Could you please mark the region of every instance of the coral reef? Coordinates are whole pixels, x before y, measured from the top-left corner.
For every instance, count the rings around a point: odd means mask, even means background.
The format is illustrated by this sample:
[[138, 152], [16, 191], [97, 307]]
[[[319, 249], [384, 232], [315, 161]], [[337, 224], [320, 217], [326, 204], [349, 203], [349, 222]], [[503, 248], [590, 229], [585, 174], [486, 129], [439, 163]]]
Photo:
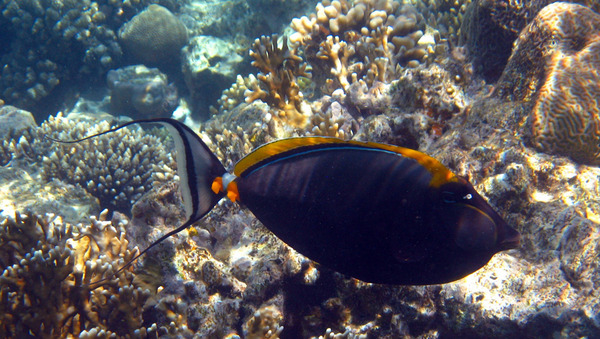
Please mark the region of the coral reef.
[[[511, 54], [513, 42], [518, 38], [519, 32], [529, 24], [541, 9], [558, 0], [539, 0], [519, 2], [500, 0], [476, 0], [469, 5], [464, 16], [460, 37], [460, 45], [465, 44], [474, 60], [476, 71], [481, 74], [489, 81], [496, 81], [500, 76]], [[596, 11], [600, 10], [600, 4], [596, 1], [590, 0], [568, 1], [569, 2], [580, 3], [591, 8]]]
[[[598, 51], [600, 47], [599, 33], [600, 15], [581, 5], [565, 3], [556, 3], [546, 6], [521, 33], [507, 66], [496, 86], [491, 98], [483, 99], [481, 103], [476, 103], [472, 113], [493, 122], [497, 121], [506, 128], [519, 129], [528, 143], [541, 151], [570, 157], [580, 163], [599, 164], [600, 122], [598, 115], [598, 97], [600, 93], [594, 84], [600, 81]], [[482, 109], [489, 102], [494, 100], [507, 108], [504, 113], [492, 112], [484, 113]]]
[[[362, 0], [351, 3], [347, 1], [325, 1], [316, 5], [316, 13], [293, 20], [291, 26], [296, 32], [290, 36], [290, 42], [304, 45], [306, 58], [313, 68], [315, 74], [324, 74], [327, 88], [321, 89], [326, 93], [330, 93], [337, 88], [345, 89], [353, 82], [364, 79], [370, 86], [374, 80], [389, 82], [395, 77], [398, 66], [414, 67], [434, 57], [437, 32], [426, 29], [423, 17], [413, 6], [395, 1], [380, 1]], [[320, 84], [320, 79], [314, 79]]]
[[[415, 148], [428, 153], [471, 182], [499, 213], [523, 235], [521, 248], [495, 256], [485, 268], [457, 282], [436, 286], [382, 286], [350, 279], [307, 260], [269, 233], [247, 210], [223, 200], [204, 219], [162, 243], [140, 259], [141, 267], [110, 275], [136, 252], [133, 245], [143, 248], [185, 220], [171, 157], [163, 147], [162, 132], [130, 129], [79, 144], [63, 145], [44, 140], [43, 135], [70, 140], [110, 128], [110, 122], [99, 123], [89, 112], [102, 108], [84, 100], [77, 105], [78, 118], [53, 117], [37, 128], [25, 119], [25, 126], [9, 133], [1, 145], [0, 192], [0, 336], [65, 336], [274, 338], [279, 337], [333, 338], [572, 337], [599, 337], [599, 296], [600, 169], [586, 164], [597, 164], [597, 116], [598, 16], [582, 6], [560, 3], [544, 8], [536, 18], [521, 16], [537, 2], [494, 1], [496, 23], [516, 34], [523, 28], [508, 66], [493, 89], [473, 73], [464, 48], [453, 46], [468, 1], [427, 0], [421, 1], [360, 0], [352, 1], [325, 1], [317, 5], [316, 13], [293, 21], [295, 30], [287, 42], [276, 36], [260, 38], [252, 46], [252, 57], [261, 74], [234, 77], [241, 70], [221, 63], [223, 46], [204, 52], [208, 37], [197, 37], [183, 50], [189, 89], [200, 92], [206, 78], [236, 82], [220, 99], [211, 119], [202, 124], [199, 135], [228, 168], [258, 145], [286, 136], [323, 135], [390, 143]], [[161, 0], [196, 35], [216, 32], [243, 45], [247, 38], [234, 32], [258, 20], [226, 21], [243, 9], [265, 21], [260, 6], [286, 6], [282, 0], [196, 4]], [[114, 14], [95, 23], [114, 30], [148, 4], [140, 1], [98, 1], [98, 12]], [[39, 56], [53, 62], [43, 65], [64, 81], [63, 64], [45, 52]], [[117, 212], [109, 222], [106, 211], [97, 220], [86, 217], [98, 213], [101, 206], [132, 213], [132, 220]], [[257, 24], [251, 32], [278, 25], [284, 16], [267, 24]], [[53, 212], [55, 216], [38, 217], [17, 212], [31, 209], [35, 213]], [[1, 17], [0, 32], [18, 27]], [[108, 276], [106, 284], [83, 284]], [[53, 289], [45, 304], [40, 297], [48, 288]], [[242, 54], [243, 47], [234, 47], [226, 55]], [[20, 18], [34, 11], [21, 6]], [[63, 0], [65, 8], [80, 6]], [[0, 54], [14, 53], [0, 46]]]
[[139, 129], [130, 129], [122, 130], [81, 143], [69, 144], [59, 144], [44, 138], [48, 136], [61, 140], [74, 140], [110, 129], [109, 123], [105, 121], [95, 123], [65, 118], [60, 115], [51, 117], [38, 128], [22, 136], [15, 144], [15, 158], [25, 161], [32, 161], [41, 165], [42, 178], [47, 181], [59, 180], [82, 187], [99, 200], [101, 207], [128, 213], [132, 204], [154, 185], [175, 178], [175, 162], [164, 146], [164, 138], [146, 133]]
[[244, 58], [242, 56], [246, 50], [239, 45], [219, 38], [207, 36], [195, 36], [190, 41], [188, 45], [183, 48], [183, 63], [182, 68], [185, 82], [190, 93], [191, 98], [194, 111], [204, 118], [208, 118], [209, 105], [216, 103], [222, 92], [227, 88], [235, 81], [236, 77], [243, 65]]
[[254, 60], [251, 64], [261, 71], [256, 77], [258, 81], [252, 82], [250, 88], [245, 92], [246, 102], [250, 103], [259, 99], [277, 110], [274, 115], [286, 120], [288, 124], [295, 126], [302, 127], [306, 124], [307, 117], [310, 113], [302, 106], [303, 96], [300, 90], [297, 79], [301, 77], [310, 77], [311, 75], [307, 70], [307, 66], [297, 54], [297, 50], [288, 48], [287, 37], [283, 37], [280, 43], [277, 34], [270, 37], [263, 36], [255, 40], [250, 51], [250, 55]]
[[1, 98], [7, 103], [26, 109], [34, 110], [35, 114], [43, 118], [47, 117], [49, 107], [60, 105], [68, 85], [80, 80], [100, 80], [107, 70], [121, 63], [122, 51], [115, 32], [122, 23], [125, 14], [131, 14], [146, 5], [147, 1], [67, 1], [33, 0], [18, 1], [14, 0], [2, 0], [0, 4], [0, 34], [3, 46], [0, 50], [0, 60], [4, 66], [0, 78]]
[[152, 4], [135, 16], [121, 27], [118, 34], [120, 42], [125, 52], [131, 55], [134, 60], [149, 65], [156, 65], [172, 63], [176, 61], [180, 60], [180, 50], [187, 43], [188, 37], [187, 29], [183, 23], [166, 8], [156, 4]]
[[135, 119], [143, 119], [161, 117], [169, 117], [179, 103], [176, 87], [172, 83], [168, 83], [167, 76], [156, 68], [148, 68], [143, 65], [135, 65], [109, 71], [107, 75], [107, 82], [110, 93], [110, 102], [112, 111], [119, 115], [126, 115]]
[[[172, 179], [175, 174], [174, 170], [175, 164], [174, 160], [164, 147], [162, 138], [145, 133], [140, 130], [124, 129], [108, 135], [95, 138], [88, 142], [55, 146], [42, 160], [43, 176], [47, 179], [59, 179], [83, 187], [94, 196], [98, 198], [102, 207], [128, 213], [132, 204], [154, 185]], [[40, 133], [62, 140], [72, 140], [110, 129], [109, 123], [92, 124], [72, 121], [58, 116], [50, 119], [41, 126]]]
[[134, 275], [130, 268], [115, 274], [118, 267], [133, 258], [138, 251], [129, 249], [125, 234], [126, 220], [107, 221], [105, 212], [98, 218], [90, 218], [88, 225], [73, 225], [63, 223], [60, 217], [45, 215], [18, 214], [13, 218], [7, 218], [0, 225], [0, 263], [3, 271], [0, 277], [0, 336], [7, 337], [33, 336], [37, 337], [98, 336], [145, 336], [157, 331], [156, 325], [145, 327], [142, 323], [142, 307], [150, 295], [150, 291], [132, 282]]

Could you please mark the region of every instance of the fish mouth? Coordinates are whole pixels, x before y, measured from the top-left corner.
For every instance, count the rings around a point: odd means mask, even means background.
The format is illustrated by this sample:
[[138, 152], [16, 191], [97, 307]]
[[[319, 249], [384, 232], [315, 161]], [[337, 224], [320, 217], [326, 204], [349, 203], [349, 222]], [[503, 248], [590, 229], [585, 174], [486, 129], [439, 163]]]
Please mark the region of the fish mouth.
[[507, 235], [499, 244], [500, 251], [501, 250], [506, 250], [513, 249], [518, 247], [520, 243], [521, 236], [519, 232], [513, 230], [512, 234]]

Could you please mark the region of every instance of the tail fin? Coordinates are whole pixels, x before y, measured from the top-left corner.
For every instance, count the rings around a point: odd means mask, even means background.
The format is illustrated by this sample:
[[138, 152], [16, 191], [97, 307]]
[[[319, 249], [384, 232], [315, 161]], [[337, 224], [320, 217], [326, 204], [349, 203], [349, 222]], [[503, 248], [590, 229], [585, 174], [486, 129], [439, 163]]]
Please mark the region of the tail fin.
[[[153, 247], [167, 238], [183, 230], [206, 215], [224, 195], [224, 193], [214, 193], [211, 188], [213, 182], [216, 177], [220, 177], [227, 172], [218, 159], [205, 144], [190, 128], [174, 119], [164, 118], [157, 118], [132, 121], [106, 131], [77, 140], [64, 141], [46, 137], [51, 140], [62, 143], [75, 143], [116, 131], [122, 128], [139, 123], [160, 123], [167, 127], [175, 142], [177, 163], [180, 180], [180, 189], [184, 202], [187, 220], [184, 224], [162, 236], [141, 252], [133, 259], [118, 270], [115, 274], [120, 272]], [[106, 278], [91, 284], [100, 283], [108, 279]]]
[[149, 121], [161, 123], [167, 127], [175, 141], [178, 172], [180, 179], [180, 188], [183, 198], [187, 217], [190, 224], [198, 220], [208, 213], [217, 202], [223, 197], [222, 193], [216, 194], [210, 189], [215, 178], [223, 176], [226, 172], [219, 160], [210, 150], [202, 140], [187, 126], [175, 120], [174, 119], [153, 119]]

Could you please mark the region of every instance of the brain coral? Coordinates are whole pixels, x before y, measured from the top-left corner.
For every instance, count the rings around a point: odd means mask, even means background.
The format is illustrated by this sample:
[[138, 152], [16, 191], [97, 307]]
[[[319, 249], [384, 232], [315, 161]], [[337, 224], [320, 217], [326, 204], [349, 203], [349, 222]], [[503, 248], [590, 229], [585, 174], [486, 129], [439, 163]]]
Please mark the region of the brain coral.
[[[142, 324], [142, 307], [152, 292], [133, 282], [134, 275], [130, 268], [112, 276], [119, 266], [133, 258], [137, 251], [128, 248], [128, 242], [125, 238], [126, 221], [107, 221], [105, 212], [99, 219], [91, 217], [88, 225], [76, 226], [62, 222], [61, 218], [52, 215], [38, 216], [27, 214], [17, 214], [15, 218], [7, 218], [0, 223], [0, 321], [0, 337], [6, 338], [43, 337], [87, 337], [134, 336], [143, 337], [157, 331], [156, 324], [146, 328]], [[100, 284], [89, 284], [104, 278], [108, 279]]]
[[600, 69], [600, 15], [581, 5], [565, 3], [554, 3], [541, 10], [536, 18], [521, 33], [515, 45], [514, 51], [496, 89], [497, 93], [527, 101], [532, 100], [528, 126], [529, 142], [535, 147], [544, 152], [567, 156], [581, 163], [600, 164]]
[[187, 43], [188, 37], [187, 29], [184, 24], [166, 8], [152, 3], [148, 8], [132, 18], [130, 21], [123, 25], [119, 31], [119, 38], [124, 49], [140, 62], [148, 64], [160, 64], [178, 61], [181, 48]]
[[[466, 45], [473, 58], [477, 70], [490, 81], [496, 81], [501, 74], [511, 53], [512, 45], [521, 30], [528, 25], [540, 10], [549, 4], [558, 0], [551, 0], [509, 1], [505, 0], [476, 0], [469, 5], [465, 14], [460, 35], [460, 43]], [[581, 3], [596, 10], [600, 10], [600, 2], [593, 0], [575, 0], [570, 2]]]

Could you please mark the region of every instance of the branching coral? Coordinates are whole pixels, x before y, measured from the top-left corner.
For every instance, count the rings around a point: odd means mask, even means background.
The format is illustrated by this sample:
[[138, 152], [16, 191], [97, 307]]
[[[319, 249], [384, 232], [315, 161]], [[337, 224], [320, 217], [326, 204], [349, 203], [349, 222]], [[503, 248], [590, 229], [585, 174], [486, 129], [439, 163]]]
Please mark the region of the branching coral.
[[51, 117], [32, 133], [31, 137], [21, 137], [16, 146], [16, 153], [21, 157], [28, 157], [41, 163], [43, 177], [47, 180], [59, 179], [71, 184], [80, 185], [99, 200], [102, 207], [122, 211], [128, 213], [131, 205], [153, 186], [154, 182], [166, 182], [175, 176], [175, 163], [170, 153], [165, 150], [163, 138], [146, 133], [139, 129], [125, 129], [80, 143], [70, 144], [61, 144], [50, 141], [44, 137], [48, 136], [61, 140], [74, 140], [110, 129], [110, 125], [105, 121], [96, 124], [68, 119], [60, 116]]
[[[316, 5], [316, 13], [293, 20], [291, 26], [296, 32], [290, 36], [290, 41], [302, 45], [307, 59], [315, 70], [314, 74], [334, 75], [325, 79], [326, 86], [322, 90], [328, 94], [340, 87], [346, 90], [350, 84], [359, 80], [365, 80], [369, 86], [375, 81], [389, 82], [396, 77], [398, 68], [404, 66], [415, 67], [433, 56], [438, 33], [432, 30], [426, 30], [423, 16], [410, 5], [390, 0], [359, 0], [351, 3], [345, 0], [337, 1], [326, 0]], [[319, 84], [321, 79], [315, 79]]]
[[[142, 307], [152, 292], [132, 283], [134, 276], [130, 268], [114, 274], [117, 269], [136, 255], [137, 250], [128, 249], [128, 242], [125, 238], [125, 221], [106, 221], [106, 212], [97, 219], [92, 217], [89, 224], [76, 226], [63, 223], [60, 217], [49, 215], [42, 217], [29, 214], [17, 214], [15, 218], [5, 219], [0, 226], [0, 264], [3, 271], [0, 277], [0, 336], [17, 338], [25, 336], [44, 337], [58, 337], [94, 335], [106, 336], [117, 335], [125, 337], [144, 336], [157, 330], [155, 324], [146, 329], [142, 324]], [[100, 283], [93, 283], [105, 279]]]
[[297, 82], [297, 77], [311, 77], [306, 64], [302, 62], [302, 58], [298, 56], [295, 48], [289, 49], [287, 40], [284, 36], [280, 45], [277, 34], [270, 37], [264, 36], [255, 40], [250, 51], [250, 56], [255, 60], [251, 63], [261, 71], [257, 76], [258, 82], [253, 82], [250, 89], [246, 91], [246, 102], [252, 102], [259, 99], [265, 102], [278, 111], [277, 115], [287, 120], [291, 125], [302, 126], [306, 123], [306, 115], [302, 106], [303, 96]]
[[[4, 65], [0, 80], [1, 96], [7, 103], [28, 109], [35, 108], [37, 103], [48, 96], [61, 84], [65, 84], [81, 78], [82, 75], [94, 78], [104, 75], [106, 71], [120, 62], [122, 53], [116, 37], [115, 31], [121, 24], [125, 16], [144, 6], [148, 1], [144, 0], [136, 1], [79, 1], [67, 0], [63, 1], [41, 0], [1, 0], [0, 5], [0, 33], [4, 44], [11, 48], [0, 48], [0, 59]], [[47, 109], [47, 102], [43, 108]]]

